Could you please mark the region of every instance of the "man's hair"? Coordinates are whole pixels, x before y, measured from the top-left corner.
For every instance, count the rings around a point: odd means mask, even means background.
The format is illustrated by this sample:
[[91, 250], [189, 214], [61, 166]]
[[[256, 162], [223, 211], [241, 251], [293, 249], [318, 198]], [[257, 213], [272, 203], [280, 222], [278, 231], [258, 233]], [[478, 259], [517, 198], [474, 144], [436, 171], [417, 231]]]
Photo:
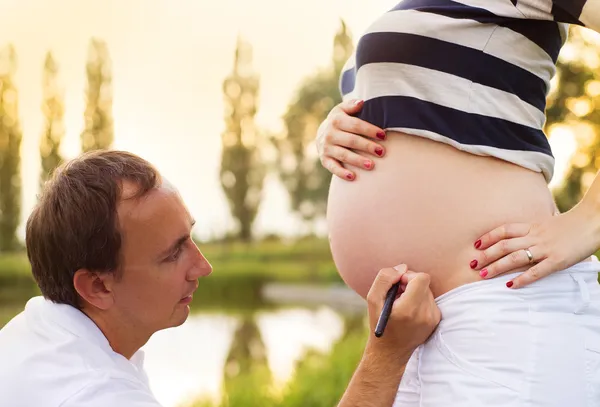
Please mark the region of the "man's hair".
[[132, 182], [138, 189], [132, 199], [139, 198], [160, 184], [161, 178], [155, 167], [144, 159], [128, 152], [109, 150], [98, 150], [82, 155], [58, 167], [45, 185], [37, 203], [26, 224], [26, 247], [33, 275], [44, 297], [54, 302], [68, 304], [80, 309], [80, 300], [73, 283], [74, 274], [79, 269], [103, 272], [114, 272], [118, 269], [121, 237], [118, 225], [117, 205], [122, 197], [123, 181]]

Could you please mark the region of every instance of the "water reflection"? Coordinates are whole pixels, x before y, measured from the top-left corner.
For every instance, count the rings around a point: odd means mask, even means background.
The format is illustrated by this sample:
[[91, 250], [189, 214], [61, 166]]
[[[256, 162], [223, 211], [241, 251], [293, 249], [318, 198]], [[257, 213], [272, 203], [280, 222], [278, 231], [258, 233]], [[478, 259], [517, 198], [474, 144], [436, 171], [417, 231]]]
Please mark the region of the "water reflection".
[[222, 315], [203, 315], [199, 314], [190, 316], [186, 322], [179, 327], [156, 332], [144, 347], [146, 369], [152, 390], [161, 404], [166, 407], [174, 407], [187, 400], [193, 399], [201, 395], [205, 395], [215, 398], [220, 394], [225, 363], [238, 321], [233, 317]]
[[341, 315], [328, 307], [322, 307], [315, 310], [311, 310], [307, 308], [297, 308], [259, 314], [258, 321], [267, 350], [270, 369], [273, 373], [273, 377], [276, 385], [282, 386], [291, 378], [295, 365], [309, 348], [324, 352], [329, 352], [333, 343], [341, 337], [344, 327], [344, 320]]
[[[295, 365], [310, 348], [327, 353], [333, 344], [344, 335], [346, 325], [344, 315], [330, 307], [312, 308], [297, 306], [292, 308], [269, 310], [258, 310], [240, 315], [227, 315], [195, 313], [180, 327], [162, 331], [155, 334], [144, 348], [146, 356], [146, 365], [151, 387], [157, 398], [165, 407], [174, 407], [199, 398], [220, 399], [222, 390], [232, 386], [281, 387], [292, 377]], [[257, 382], [248, 383], [249, 378]]]

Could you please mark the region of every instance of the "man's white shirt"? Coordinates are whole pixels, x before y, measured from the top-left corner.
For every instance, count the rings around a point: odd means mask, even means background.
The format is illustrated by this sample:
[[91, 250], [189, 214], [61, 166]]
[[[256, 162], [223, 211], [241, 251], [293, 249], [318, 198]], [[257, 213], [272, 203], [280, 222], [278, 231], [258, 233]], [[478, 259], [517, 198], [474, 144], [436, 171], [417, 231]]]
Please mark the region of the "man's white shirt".
[[0, 407], [31, 407], [35, 406], [54, 407], [161, 407], [151, 392], [146, 374], [143, 368], [144, 351], [139, 351], [129, 360], [112, 350], [108, 341], [96, 324], [82, 312], [71, 306], [63, 304], [56, 304], [41, 297], [35, 297], [28, 301], [24, 311], [11, 320], [0, 332]]

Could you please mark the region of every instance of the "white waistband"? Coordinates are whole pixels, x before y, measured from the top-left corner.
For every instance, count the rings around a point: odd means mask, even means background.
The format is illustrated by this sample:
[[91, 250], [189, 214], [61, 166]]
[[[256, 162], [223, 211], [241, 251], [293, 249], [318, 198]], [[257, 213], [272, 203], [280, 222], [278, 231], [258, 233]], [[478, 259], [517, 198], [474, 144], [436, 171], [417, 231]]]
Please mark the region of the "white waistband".
[[543, 289], [547, 286], [552, 285], [553, 282], [564, 279], [565, 276], [582, 275], [589, 275], [589, 281], [597, 281], [597, 276], [600, 272], [600, 261], [596, 256], [592, 256], [590, 261], [583, 261], [563, 270], [556, 272], [537, 281], [525, 287], [517, 289], [508, 289], [505, 285], [508, 281], [523, 273], [523, 272], [504, 274], [493, 278], [466, 284], [449, 291], [437, 297], [435, 300], [438, 306], [466, 293], [477, 290], [490, 289], [494, 290], [499, 289], [506, 290], [507, 293], [522, 290]]

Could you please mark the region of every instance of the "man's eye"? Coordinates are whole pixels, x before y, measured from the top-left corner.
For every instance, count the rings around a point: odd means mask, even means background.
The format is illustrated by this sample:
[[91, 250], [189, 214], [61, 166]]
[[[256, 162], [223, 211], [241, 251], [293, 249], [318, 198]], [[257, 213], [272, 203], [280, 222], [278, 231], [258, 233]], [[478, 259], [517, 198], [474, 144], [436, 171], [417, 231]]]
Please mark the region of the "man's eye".
[[179, 257], [181, 253], [182, 249], [182, 246], [179, 246], [170, 256], [166, 258], [167, 263], [168, 262], [172, 262], [176, 261]]

